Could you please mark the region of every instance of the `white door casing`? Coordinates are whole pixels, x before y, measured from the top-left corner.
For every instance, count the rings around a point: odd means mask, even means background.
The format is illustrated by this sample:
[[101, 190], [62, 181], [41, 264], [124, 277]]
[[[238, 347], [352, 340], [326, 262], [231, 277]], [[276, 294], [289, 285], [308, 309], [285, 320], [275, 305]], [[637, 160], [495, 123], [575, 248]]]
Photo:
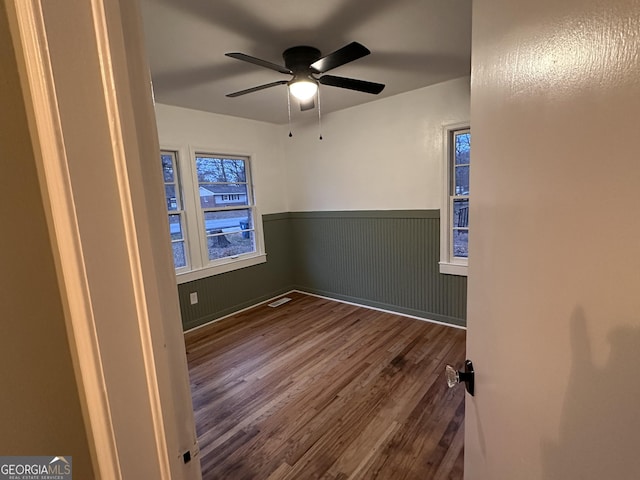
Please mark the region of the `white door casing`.
[[158, 144], [149, 78], [143, 47], [140, 16], [136, 2], [105, 0], [53, 2], [6, 0], [21, 76], [39, 174], [65, 310], [68, 332], [95, 471], [99, 478], [201, 479], [198, 457], [184, 465], [181, 452], [189, 451], [198, 455], [172, 258], [169, 245], [156, 239], [165, 237], [168, 227], [164, 206]]

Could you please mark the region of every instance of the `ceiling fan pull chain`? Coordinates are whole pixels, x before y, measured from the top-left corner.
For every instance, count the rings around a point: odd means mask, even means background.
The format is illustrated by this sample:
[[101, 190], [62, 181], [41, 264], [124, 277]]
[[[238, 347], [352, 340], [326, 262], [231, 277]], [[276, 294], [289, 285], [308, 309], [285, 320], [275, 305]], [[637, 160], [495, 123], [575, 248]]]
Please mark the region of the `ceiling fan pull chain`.
[[288, 111], [288, 115], [289, 131], [290, 129], [289, 136], [291, 138], [293, 136], [291, 126], [291, 105], [289, 88], [287, 88], [287, 95]]
[[319, 126], [319, 140], [323, 140], [322, 132], [321, 115], [321, 111], [320, 92], [320, 88], [318, 88], [317, 93], [318, 112]]

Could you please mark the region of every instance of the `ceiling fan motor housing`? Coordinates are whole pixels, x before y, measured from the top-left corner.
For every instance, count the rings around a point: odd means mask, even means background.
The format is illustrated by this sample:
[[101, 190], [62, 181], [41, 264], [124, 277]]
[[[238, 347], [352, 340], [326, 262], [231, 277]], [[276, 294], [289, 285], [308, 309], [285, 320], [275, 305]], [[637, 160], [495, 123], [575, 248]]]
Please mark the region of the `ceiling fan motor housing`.
[[287, 49], [283, 53], [283, 57], [286, 67], [292, 71], [294, 75], [303, 74], [307, 75], [313, 72], [309, 66], [321, 57], [321, 52], [317, 48], [309, 46], [296, 46]]

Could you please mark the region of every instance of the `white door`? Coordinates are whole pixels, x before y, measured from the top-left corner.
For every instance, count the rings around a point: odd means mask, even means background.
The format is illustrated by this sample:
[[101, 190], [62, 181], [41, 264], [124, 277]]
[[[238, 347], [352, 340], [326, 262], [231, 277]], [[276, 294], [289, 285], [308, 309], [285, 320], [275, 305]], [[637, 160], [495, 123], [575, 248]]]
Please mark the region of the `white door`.
[[535, 1], [485, 0], [474, 2], [471, 113], [473, 152], [470, 264], [468, 302], [468, 357], [475, 363], [476, 397], [467, 396], [465, 478], [469, 480], [572, 479], [581, 480], [640, 479], [640, 242], [640, 2], [636, 0], [539, 0]]

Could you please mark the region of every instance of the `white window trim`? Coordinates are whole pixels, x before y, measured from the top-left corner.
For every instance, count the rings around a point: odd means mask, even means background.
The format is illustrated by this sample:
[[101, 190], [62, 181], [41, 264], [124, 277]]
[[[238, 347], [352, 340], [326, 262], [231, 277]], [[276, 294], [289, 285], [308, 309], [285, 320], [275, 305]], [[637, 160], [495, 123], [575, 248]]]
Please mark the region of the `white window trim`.
[[451, 199], [450, 190], [451, 180], [451, 166], [452, 144], [450, 140], [452, 132], [459, 130], [470, 129], [470, 121], [446, 124], [443, 125], [443, 146], [444, 158], [442, 164], [442, 199], [440, 211], [440, 255], [439, 270], [441, 274], [446, 274], [462, 276], [468, 276], [468, 259], [453, 257], [452, 253], [452, 227], [451, 223], [453, 203]]
[[[182, 268], [176, 270], [176, 282], [180, 284], [220, 274], [266, 262], [267, 256], [265, 252], [263, 226], [255, 188], [253, 167], [255, 163], [255, 155], [251, 153], [232, 151], [209, 146], [189, 145], [171, 145], [163, 144], [160, 149], [176, 152], [178, 170], [184, 202], [186, 239], [186, 244], [189, 255], [189, 269]], [[212, 262], [208, 261], [208, 257], [205, 238], [201, 231], [202, 211], [200, 204], [197, 176], [194, 159], [197, 154], [210, 154], [215, 155], [246, 158], [249, 166], [248, 176], [251, 196], [253, 200], [255, 252], [222, 259]], [[199, 255], [192, 254], [199, 251]]]
[[193, 270], [186, 272], [180, 273], [176, 275], [177, 283], [181, 284], [204, 278], [229, 272], [235, 270], [263, 263], [267, 261], [267, 255], [264, 253], [256, 254], [254, 253], [250, 255], [248, 253], [244, 258], [232, 259], [225, 259], [224, 263], [220, 263], [216, 265]]
[[[189, 232], [186, 227], [187, 215], [184, 196], [182, 174], [179, 162], [182, 155], [182, 153], [178, 147], [161, 147], [161, 153], [167, 152], [173, 154], [174, 162], [174, 170], [176, 188], [178, 193], [181, 197], [180, 201], [181, 207], [181, 212], [172, 212], [180, 214], [183, 221], [182, 225], [186, 265], [175, 269], [177, 274], [189, 272], [191, 268], [191, 257], [189, 245]], [[168, 215], [171, 215], [172, 211], [167, 210]]]

